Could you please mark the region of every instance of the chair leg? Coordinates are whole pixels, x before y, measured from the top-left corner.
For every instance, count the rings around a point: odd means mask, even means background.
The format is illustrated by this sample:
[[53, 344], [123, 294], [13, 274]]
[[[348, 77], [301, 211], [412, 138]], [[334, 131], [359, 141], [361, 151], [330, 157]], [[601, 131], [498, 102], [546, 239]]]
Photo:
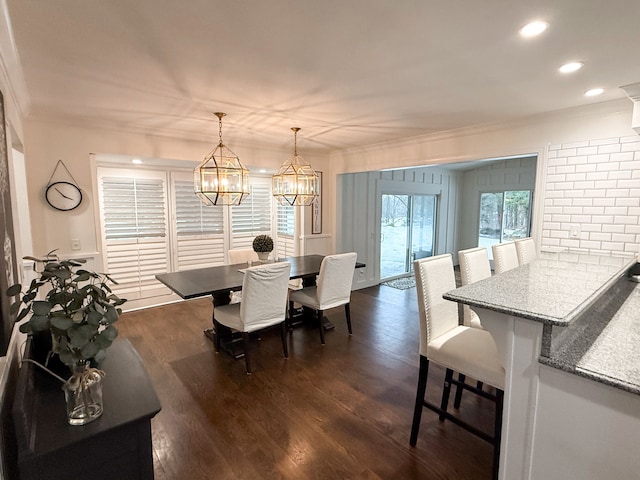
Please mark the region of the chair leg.
[[249, 334], [246, 332], [242, 332], [242, 335], [244, 347], [244, 353], [246, 368], [246, 372], [248, 375], [252, 373], [251, 366], [250, 355]]
[[324, 330], [323, 321], [322, 323], [323, 316], [323, 312], [322, 310], [318, 310], [317, 312], [319, 327], [321, 342], [324, 346], [325, 343]]
[[[458, 384], [456, 387], [456, 392], [454, 402], [454, 407], [455, 409], [459, 409], [461, 403], [461, 399], [464, 387], [462, 385]], [[462, 383], [464, 383], [466, 376], [465, 375], [460, 373], [458, 377], [458, 381]]]
[[345, 305], [345, 312], [348, 330], [348, 332], [351, 336], [352, 332], [352, 329], [350, 313], [350, 305], [351, 304], [347, 303]]
[[287, 330], [286, 321], [283, 321], [281, 325], [281, 337], [284, 355], [285, 358], [288, 358], [289, 356], [287, 341]]
[[424, 407], [425, 395], [427, 384], [429, 362], [427, 358], [421, 355], [420, 358], [420, 364], [418, 381], [415, 404], [410, 437], [410, 446], [416, 446], [417, 438], [420, 426], [422, 411]]
[[478, 380], [476, 387], [478, 390], [482, 390], [483, 388], [483, 382], [479, 381]]
[[214, 334], [214, 340], [215, 338], [214, 344], [216, 353], [219, 353], [221, 345], [221, 327], [219, 323], [217, 322], [215, 318], [212, 319], [215, 331]]
[[289, 303], [289, 311], [288, 318], [287, 322], [289, 323], [289, 327], [292, 328], [291, 325], [293, 323], [294, 311], [294, 302], [290, 300]]
[[496, 407], [494, 429], [494, 449], [493, 458], [492, 479], [497, 480], [498, 479], [500, 455], [501, 434], [504, 393], [501, 389], [496, 389]]
[[[453, 370], [449, 369], [446, 369], [445, 379], [444, 382], [442, 398], [441, 403], [441, 410], [445, 412], [447, 411], [451, 387], [451, 382], [453, 375]], [[445, 419], [444, 415], [440, 415], [439, 419], [442, 423]]]

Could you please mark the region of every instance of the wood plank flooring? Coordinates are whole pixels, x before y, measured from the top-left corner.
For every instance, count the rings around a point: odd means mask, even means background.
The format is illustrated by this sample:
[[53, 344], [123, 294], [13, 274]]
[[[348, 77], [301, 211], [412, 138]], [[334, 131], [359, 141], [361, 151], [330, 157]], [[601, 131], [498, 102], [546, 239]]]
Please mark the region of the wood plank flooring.
[[[252, 339], [254, 373], [247, 377], [243, 359], [235, 360], [223, 353], [217, 354], [202, 332], [211, 325], [211, 300], [205, 298], [123, 314], [117, 325], [121, 336], [129, 339], [143, 359], [162, 403], [162, 410], [152, 421], [155, 474], [157, 480], [244, 479], [490, 479], [492, 452], [490, 445], [449, 422], [440, 423], [434, 413], [424, 409], [417, 447], [409, 447], [409, 437], [418, 371], [418, 319], [415, 289], [401, 290], [380, 286], [353, 292], [351, 304], [353, 335], [348, 336], [342, 307], [325, 312], [337, 328], [327, 332], [325, 347], [320, 344], [318, 329], [303, 325], [289, 333], [290, 359], [283, 359], [278, 329]], [[493, 404], [467, 392], [460, 411], [462, 417], [490, 432], [493, 421]], [[428, 398], [439, 403], [444, 371], [434, 365], [430, 372]]]

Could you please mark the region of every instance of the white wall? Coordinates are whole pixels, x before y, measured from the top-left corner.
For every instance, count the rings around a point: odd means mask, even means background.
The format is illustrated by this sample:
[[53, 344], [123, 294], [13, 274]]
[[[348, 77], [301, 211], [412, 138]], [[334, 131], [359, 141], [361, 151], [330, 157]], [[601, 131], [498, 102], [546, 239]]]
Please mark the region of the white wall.
[[342, 206], [336, 214], [339, 219], [339, 236], [336, 249], [340, 252], [353, 251], [358, 252], [358, 261], [367, 264], [356, 276], [353, 288], [361, 288], [379, 283], [380, 266], [380, 225], [381, 197], [382, 193], [397, 194], [431, 194], [438, 195], [437, 212], [437, 223], [435, 245], [435, 254], [457, 251], [456, 225], [458, 210], [458, 195], [461, 173], [436, 167], [419, 168], [390, 171], [347, 174], [339, 175], [339, 195], [338, 204]]
[[[189, 140], [72, 126], [34, 121], [28, 121], [25, 126], [27, 140], [25, 144], [25, 155], [34, 254], [42, 254], [57, 248], [62, 256], [68, 255], [94, 257], [99, 251], [96, 229], [95, 186], [90, 158], [92, 153], [99, 154], [125, 155], [146, 158], [185, 160], [193, 161], [194, 168], [212, 148], [212, 141]], [[44, 189], [58, 159], [62, 159], [82, 189], [84, 197], [81, 207], [69, 212], [58, 212], [47, 206], [43, 196]], [[275, 170], [292, 154], [288, 149], [280, 151], [245, 147], [241, 145], [229, 145], [249, 169], [260, 167]], [[326, 159], [305, 156], [319, 170], [326, 166]], [[71, 251], [71, 238], [80, 240], [81, 251]], [[332, 222], [326, 222], [326, 233], [331, 233]]]
[[640, 253], [640, 135], [600, 139], [588, 139], [578, 142], [551, 145], [549, 149], [542, 237], [542, 246], [581, 248], [595, 254], [628, 253]]
[[[605, 139], [616, 138], [618, 142], [640, 137], [631, 127], [632, 101], [623, 99], [522, 119], [509, 123], [484, 126], [411, 138], [398, 141], [331, 153], [331, 166], [334, 174], [359, 172], [424, 165], [439, 165], [480, 159], [516, 156], [531, 154], [538, 157], [535, 189], [539, 200], [534, 207], [532, 234], [539, 244], [548, 244], [552, 229], [545, 229], [546, 240], [541, 240], [544, 216], [547, 208], [558, 206], [549, 204], [546, 190], [547, 174], [547, 161], [553, 160], [554, 151], [573, 144], [593, 146]], [[349, 233], [343, 231], [344, 223], [336, 214], [336, 241], [339, 246], [344, 241], [349, 242]], [[581, 188], [586, 199], [601, 195], [594, 183], [594, 188]], [[622, 246], [623, 250], [633, 250], [638, 242], [626, 242]], [[583, 217], [580, 221], [587, 224], [600, 222], [598, 218], [589, 220]], [[615, 251], [620, 245], [607, 245], [606, 251]], [[561, 221], [560, 229], [567, 229], [570, 221]], [[605, 161], [604, 157], [594, 158], [594, 162]], [[325, 182], [337, 180], [334, 178], [325, 178]], [[637, 179], [616, 179], [617, 182]], [[637, 174], [631, 165], [632, 176]], [[366, 214], [360, 213], [366, 219]], [[631, 195], [631, 188], [627, 187]]]

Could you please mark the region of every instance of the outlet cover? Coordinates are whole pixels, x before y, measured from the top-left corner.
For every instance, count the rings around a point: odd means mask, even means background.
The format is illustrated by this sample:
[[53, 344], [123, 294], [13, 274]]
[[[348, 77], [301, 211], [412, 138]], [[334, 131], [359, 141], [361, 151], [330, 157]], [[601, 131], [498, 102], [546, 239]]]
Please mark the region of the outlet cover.
[[79, 251], [81, 248], [79, 239], [71, 239], [71, 250], [74, 251]]

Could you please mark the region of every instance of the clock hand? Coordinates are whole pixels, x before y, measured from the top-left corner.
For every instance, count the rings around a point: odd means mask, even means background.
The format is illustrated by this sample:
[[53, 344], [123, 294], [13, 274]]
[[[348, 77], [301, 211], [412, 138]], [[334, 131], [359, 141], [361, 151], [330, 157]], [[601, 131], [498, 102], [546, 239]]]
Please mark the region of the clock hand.
[[67, 196], [61, 192], [58, 188], [55, 188], [56, 191], [65, 198], [71, 200], [72, 200], [72, 198]]

